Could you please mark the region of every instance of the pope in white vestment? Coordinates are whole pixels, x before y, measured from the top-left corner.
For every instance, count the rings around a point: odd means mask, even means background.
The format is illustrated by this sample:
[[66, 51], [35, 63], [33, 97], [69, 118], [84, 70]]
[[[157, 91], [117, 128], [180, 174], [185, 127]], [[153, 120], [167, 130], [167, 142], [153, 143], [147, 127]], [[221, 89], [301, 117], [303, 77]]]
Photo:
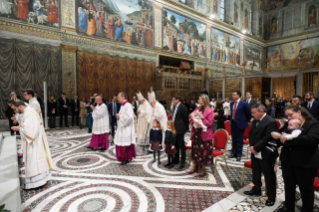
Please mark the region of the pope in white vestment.
[[25, 157], [25, 189], [30, 189], [39, 187], [45, 185], [47, 181], [51, 179], [50, 169], [52, 169], [52, 160], [50, 151], [48, 145], [47, 138], [43, 126], [40, 125], [41, 123], [40, 117], [36, 111], [30, 106], [26, 106], [23, 102], [19, 101], [16, 106], [19, 108], [19, 113], [23, 113], [23, 117], [22, 121], [18, 127], [13, 127], [14, 130], [19, 130], [22, 140], [26, 144]]
[[151, 125], [153, 110], [149, 102], [145, 99], [141, 93], [138, 93], [137, 96], [138, 100], [140, 103], [140, 105], [138, 109], [138, 116], [137, 133], [136, 138], [137, 136], [137, 143], [140, 145], [149, 145], [149, 140]]
[[95, 107], [92, 106], [93, 111], [92, 115], [93, 119], [92, 136], [91, 141], [89, 147], [93, 148], [94, 149], [101, 149], [105, 150], [109, 148], [108, 132], [109, 133], [110, 132], [109, 123], [109, 113], [107, 107], [103, 102], [101, 97], [99, 95], [96, 99], [97, 106]]
[[119, 112], [116, 116], [117, 116], [117, 130], [115, 136], [114, 142], [116, 146], [116, 152], [117, 160], [122, 162], [121, 165], [124, 165], [129, 162], [133, 160], [132, 159], [136, 157], [136, 153], [135, 148], [136, 139], [134, 127], [134, 113], [132, 105], [126, 100], [126, 94], [122, 92], [118, 95], [118, 101], [122, 104], [121, 108]]
[[148, 94], [148, 98], [150, 103], [153, 108], [153, 119], [155, 119], [159, 121], [161, 125], [163, 133], [162, 139], [163, 138], [162, 144], [164, 144], [165, 136], [165, 132], [167, 128], [167, 120], [168, 122], [166, 111], [163, 105], [156, 101], [155, 93], [153, 92], [149, 93]]

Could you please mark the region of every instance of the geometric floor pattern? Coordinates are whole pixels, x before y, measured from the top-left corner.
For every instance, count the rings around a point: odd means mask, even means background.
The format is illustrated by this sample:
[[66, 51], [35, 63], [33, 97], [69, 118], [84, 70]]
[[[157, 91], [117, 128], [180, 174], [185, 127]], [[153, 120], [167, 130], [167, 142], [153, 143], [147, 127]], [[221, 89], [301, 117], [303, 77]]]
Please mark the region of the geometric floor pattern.
[[[265, 197], [257, 198], [248, 198], [240, 194], [251, 187], [251, 171], [246, 170], [244, 180], [244, 187], [240, 186], [243, 163], [248, 160], [244, 155], [241, 163], [231, 159], [227, 159], [229, 171], [223, 162], [219, 162], [217, 166], [217, 174], [214, 176], [212, 168], [207, 168], [207, 173], [203, 178], [199, 178], [195, 173], [191, 175], [186, 174], [191, 169], [188, 164], [182, 171], [176, 168], [168, 169], [163, 166], [167, 162], [166, 154], [161, 154], [161, 164], [152, 163], [152, 155], [146, 154], [144, 149], [136, 146], [137, 158], [124, 167], [116, 160], [114, 144], [106, 151], [94, 151], [85, 147], [90, 143], [91, 135], [87, 133], [87, 129], [67, 128], [46, 131], [53, 160], [52, 179], [42, 188], [30, 191], [21, 190], [22, 211], [42, 211], [46, 212], [65, 211], [97, 212], [104, 211], [160, 212], [165, 211], [169, 212], [182, 211], [188, 212], [195, 211], [207, 211], [216, 212], [229, 211], [233, 212], [244, 211], [275, 211], [276, 207], [269, 210], [264, 206]], [[283, 195], [283, 179], [278, 173], [278, 187], [277, 192], [278, 196]], [[20, 160], [20, 180], [22, 186], [24, 179], [24, 167]], [[20, 150], [22, 140], [18, 140], [18, 152]], [[191, 135], [185, 134], [186, 141]], [[297, 192], [297, 201], [301, 198]], [[277, 208], [282, 204], [278, 201]]]

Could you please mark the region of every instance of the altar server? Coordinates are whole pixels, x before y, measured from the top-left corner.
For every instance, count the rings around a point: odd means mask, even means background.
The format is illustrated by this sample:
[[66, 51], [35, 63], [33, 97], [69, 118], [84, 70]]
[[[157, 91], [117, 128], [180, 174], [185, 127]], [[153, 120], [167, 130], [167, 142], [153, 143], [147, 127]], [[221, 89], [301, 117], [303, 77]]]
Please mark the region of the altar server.
[[28, 89], [24, 91], [24, 98], [29, 101], [29, 106], [30, 106], [37, 112], [40, 117], [40, 124], [43, 125], [43, 118], [42, 114], [41, 107], [38, 101], [34, 96], [34, 91], [32, 89]]

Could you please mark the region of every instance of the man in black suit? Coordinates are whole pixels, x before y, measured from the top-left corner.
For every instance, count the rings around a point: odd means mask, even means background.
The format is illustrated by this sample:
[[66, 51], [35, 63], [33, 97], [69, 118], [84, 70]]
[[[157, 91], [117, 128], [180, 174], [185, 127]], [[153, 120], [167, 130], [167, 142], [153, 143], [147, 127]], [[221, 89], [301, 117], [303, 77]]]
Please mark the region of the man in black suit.
[[72, 126], [74, 126], [74, 116], [76, 120], [76, 126], [79, 126], [79, 113], [80, 103], [78, 99], [78, 97], [79, 96], [75, 95], [73, 100], [71, 100], [71, 104], [72, 120]]
[[179, 169], [180, 169], [184, 168], [185, 164], [186, 156], [186, 151], [184, 137], [185, 134], [188, 130], [189, 125], [188, 112], [186, 106], [181, 103], [181, 97], [177, 95], [176, 95], [172, 98], [172, 102], [174, 106], [174, 110], [172, 119], [175, 123], [176, 134], [176, 142], [175, 147], [177, 151], [175, 155], [174, 163], [177, 164], [179, 163], [179, 150], [181, 150], [181, 163]]
[[63, 115], [65, 119], [65, 126], [68, 127], [69, 127], [68, 124], [68, 108], [70, 104], [69, 101], [70, 100], [66, 98], [65, 93], [62, 93], [61, 96], [58, 101], [59, 105], [60, 121], [60, 127], [61, 127], [64, 125], [62, 124], [63, 120]]
[[305, 96], [306, 102], [303, 103], [302, 106], [307, 109], [310, 114], [318, 121], [319, 121], [319, 102], [314, 100], [314, 93], [311, 91], [307, 91], [309, 92], [306, 92]]
[[298, 95], [294, 95], [292, 99], [292, 103], [293, 105], [297, 105], [301, 106], [303, 102], [302, 97]]
[[251, 91], [247, 91], [246, 94], [246, 101], [250, 107], [250, 108], [255, 104], [258, 102], [256, 100], [252, 98], [252, 92]]
[[268, 206], [274, 206], [276, 199], [276, 175], [274, 169], [276, 159], [278, 156], [278, 152], [276, 148], [265, 147], [269, 144], [267, 143], [272, 140], [271, 133], [277, 130], [277, 126], [276, 122], [273, 118], [266, 114], [266, 109], [264, 105], [258, 103], [253, 105], [251, 109], [252, 115], [254, 118], [251, 129], [249, 133], [249, 139], [251, 155], [252, 166], [253, 176], [253, 181], [254, 187], [249, 191], [245, 191], [244, 194], [251, 196], [261, 196], [261, 186], [262, 188], [261, 176], [262, 172], [264, 174], [267, 192], [268, 199], [265, 204]]

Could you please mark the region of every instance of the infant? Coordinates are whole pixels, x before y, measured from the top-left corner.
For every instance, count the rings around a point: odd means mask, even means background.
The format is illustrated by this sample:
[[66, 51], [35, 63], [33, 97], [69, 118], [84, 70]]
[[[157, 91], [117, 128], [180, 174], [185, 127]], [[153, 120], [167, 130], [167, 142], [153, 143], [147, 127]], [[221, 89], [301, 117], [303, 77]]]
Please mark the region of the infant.
[[[194, 126], [195, 129], [200, 128], [202, 128], [205, 133], [207, 130], [207, 126], [204, 125], [200, 116], [197, 114], [201, 113], [197, 111], [198, 112], [194, 113], [193, 118], [192, 118], [194, 122], [193, 126]], [[201, 126], [199, 127], [196, 126], [195, 122], [199, 123]]]
[[[288, 141], [298, 137], [301, 133], [303, 129], [301, 127], [301, 123], [299, 119], [293, 119], [288, 121], [288, 126], [287, 130], [283, 133], [281, 134], [277, 132], [272, 132], [271, 134], [274, 139], [279, 139], [282, 137], [286, 137]], [[268, 145], [275, 146], [277, 149], [277, 144], [275, 141], [271, 141], [267, 143], [270, 144]], [[285, 142], [284, 146], [287, 146], [287, 142]]]

